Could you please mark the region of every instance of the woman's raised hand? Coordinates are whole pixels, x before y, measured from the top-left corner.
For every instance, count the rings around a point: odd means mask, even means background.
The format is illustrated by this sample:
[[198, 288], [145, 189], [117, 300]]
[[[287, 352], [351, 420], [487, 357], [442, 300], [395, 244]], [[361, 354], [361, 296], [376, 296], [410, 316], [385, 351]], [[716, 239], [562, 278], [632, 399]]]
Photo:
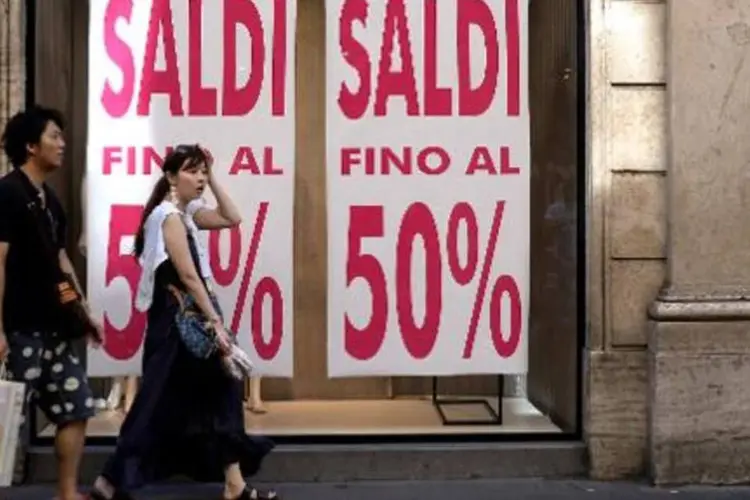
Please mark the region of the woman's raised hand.
[[214, 159], [212, 153], [206, 148], [200, 145], [199, 146], [200, 150], [202, 151], [206, 158], [206, 163], [207, 169], [211, 172], [214, 163]]

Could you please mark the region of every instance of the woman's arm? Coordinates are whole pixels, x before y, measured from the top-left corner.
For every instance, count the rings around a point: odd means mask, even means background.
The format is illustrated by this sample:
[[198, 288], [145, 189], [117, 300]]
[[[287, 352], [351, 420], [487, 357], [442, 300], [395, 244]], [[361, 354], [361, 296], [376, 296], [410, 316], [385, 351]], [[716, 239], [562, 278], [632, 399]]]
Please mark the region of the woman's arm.
[[195, 222], [198, 228], [203, 230], [220, 229], [238, 226], [241, 222], [241, 215], [229, 196], [217, 181], [213, 172], [209, 172], [209, 185], [217, 201], [217, 207], [214, 209], [199, 209], [193, 216]]
[[220, 318], [211, 301], [205, 286], [199, 275], [193, 260], [188, 243], [186, 227], [178, 214], [170, 214], [163, 223], [163, 230], [167, 252], [181, 280], [200, 309], [210, 321], [220, 323]]

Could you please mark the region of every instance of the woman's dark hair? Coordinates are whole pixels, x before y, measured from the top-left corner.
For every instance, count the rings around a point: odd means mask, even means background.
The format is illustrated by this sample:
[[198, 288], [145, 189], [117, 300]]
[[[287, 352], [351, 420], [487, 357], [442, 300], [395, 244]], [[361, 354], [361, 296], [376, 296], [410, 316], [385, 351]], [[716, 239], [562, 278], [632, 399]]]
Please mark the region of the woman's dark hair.
[[27, 147], [31, 145], [38, 145], [45, 130], [50, 122], [56, 124], [62, 131], [64, 127], [64, 121], [62, 113], [55, 109], [38, 106], [34, 106], [15, 114], [10, 118], [0, 139], [4, 151], [14, 168], [19, 168], [27, 162], [29, 153]]
[[176, 174], [183, 168], [188, 168], [208, 162], [208, 158], [199, 145], [179, 145], [167, 154], [162, 165], [162, 170], [164, 174], [157, 182], [152, 191], [144, 208], [139, 226], [135, 237], [134, 250], [134, 255], [139, 258], [144, 251], [145, 237], [144, 232], [146, 220], [153, 211], [165, 198], [169, 192], [170, 186], [167, 178], [167, 174]]

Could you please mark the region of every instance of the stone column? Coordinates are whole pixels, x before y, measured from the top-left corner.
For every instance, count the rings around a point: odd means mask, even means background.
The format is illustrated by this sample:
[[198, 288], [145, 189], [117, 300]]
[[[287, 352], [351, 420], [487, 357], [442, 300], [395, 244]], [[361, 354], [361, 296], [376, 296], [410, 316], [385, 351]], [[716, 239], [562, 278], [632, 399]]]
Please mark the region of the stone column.
[[650, 309], [649, 361], [650, 365], [649, 442], [651, 472], [655, 483], [707, 482], [712, 484], [750, 481], [750, 25], [750, 0], [668, 0], [668, 127], [669, 157], [667, 179], [668, 218], [667, 279], [659, 297]]
[[[25, 0], [0, 0], [0, 134], [4, 128], [7, 121], [10, 117], [25, 106], [26, 72], [25, 42], [26, 32]], [[23, 480], [28, 437], [30, 430], [28, 425], [24, 425], [19, 441], [16, 459], [16, 466], [13, 480], [17, 483]], [[10, 166], [4, 153], [0, 152], [0, 176], [4, 175]]]
[[[24, 0], [0, 0], [0, 131], [4, 126], [7, 119], [23, 107], [25, 103], [25, 85], [26, 75], [25, 52], [25, 42], [26, 28]], [[0, 154], [0, 176], [7, 170], [8, 164], [4, 154]]]

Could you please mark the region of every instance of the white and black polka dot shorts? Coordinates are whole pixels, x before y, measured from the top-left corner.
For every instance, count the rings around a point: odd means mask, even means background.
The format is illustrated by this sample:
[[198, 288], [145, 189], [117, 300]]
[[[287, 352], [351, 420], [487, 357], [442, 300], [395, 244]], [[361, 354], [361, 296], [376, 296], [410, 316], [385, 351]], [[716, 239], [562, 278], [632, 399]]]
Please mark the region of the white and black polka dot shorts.
[[70, 344], [54, 333], [24, 332], [11, 332], [8, 336], [10, 351], [7, 362], [7, 368], [12, 379], [26, 384], [28, 401], [36, 401], [38, 406], [55, 425], [90, 419], [95, 413], [92, 391], [89, 386], [83, 365]]

